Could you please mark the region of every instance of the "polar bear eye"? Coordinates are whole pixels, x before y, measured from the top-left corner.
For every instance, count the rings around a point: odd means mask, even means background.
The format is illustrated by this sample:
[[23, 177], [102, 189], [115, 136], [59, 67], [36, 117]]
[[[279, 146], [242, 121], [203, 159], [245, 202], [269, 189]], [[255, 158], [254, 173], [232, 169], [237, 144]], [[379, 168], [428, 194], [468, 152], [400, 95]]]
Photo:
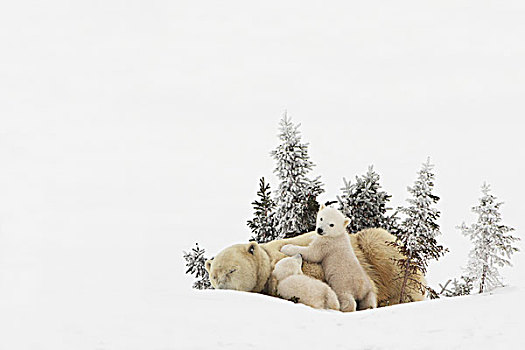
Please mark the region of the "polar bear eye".
[[328, 226], [333, 227], [334, 227], [334, 224], [331, 224]]
[[323, 218], [320, 218], [320, 221], [323, 221]]

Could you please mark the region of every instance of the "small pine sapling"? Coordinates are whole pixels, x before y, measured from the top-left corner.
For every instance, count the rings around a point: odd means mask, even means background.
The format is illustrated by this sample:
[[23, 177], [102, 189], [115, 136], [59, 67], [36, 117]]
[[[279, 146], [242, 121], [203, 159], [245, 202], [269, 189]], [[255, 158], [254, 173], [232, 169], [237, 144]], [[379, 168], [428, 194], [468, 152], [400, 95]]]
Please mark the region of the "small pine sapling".
[[271, 154], [276, 161], [276, 167], [274, 171], [280, 181], [279, 185], [275, 193], [276, 208], [274, 218], [274, 223], [278, 238], [287, 238], [296, 236], [314, 229], [318, 206], [317, 197], [324, 192], [319, 177], [313, 180], [309, 179], [307, 175], [315, 165], [309, 160], [308, 151], [308, 144], [301, 142], [301, 136], [298, 129], [301, 124], [293, 125], [286, 112], [280, 122], [280, 132], [279, 137], [281, 143]]
[[397, 210], [406, 217], [400, 224], [396, 241], [393, 243], [404, 256], [404, 258], [396, 260], [401, 272], [402, 283], [399, 303], [407, 302], [406, 297], [408, 289], [418, 288], [422, 292], [428, 292], [430, 297], [437, 297], [437, 293], [432, 288], [423, 285], [414, 278], [416, 274], [420, 273], [425, 274], [428, 266], [429, 260], [433, 259], [438, 260], [447, 250], [442, 246], [437, 243], [436, 236], [440, 235], [439, 226], [436, 222], [440, 215], [439, 211], [431, 206], [438, 202], [439, 197], [432, 193], [434, 185], [434, 175], [432, 171], [433, 166], [428, 158], [418, 173], [418, 177], [413, 187], [408, 187], [408, 191], [413, 197], [407, 200], [409, 207], [401, 207]]
[[193, 288], [201, 290], [206, 289], [212, 289], [208, 273], [205, 268], [205, 263], [207, 259], [204, 257], [205, 249], [199, 248], [198, 242], [195, 246], [190, 252], [183, 252], [183, 257], [185, 260], [187, 269], [186, 274], [196, 275], [194, 276], [198, 280], [193, 283]]
[[[447, 297], [452, 297], [456, 296], [469, 295], [473, 289], [473, 278], [466, 276], [461, 276], [459, 282], [456, 278], [453, 280], [449, 280], [443, 285], [440, 284], [441, 290], [439, 295], [443, 295]], [[452, 285], [449, 289], [447, 287], [451, 281]]]
[[270, 185], [266, 183], [264, 177], [260, 179], [259, 186], [259, 191], [257, 192], [258, 200], [255, 200], [252, 204], [254, 208], [254, 216], [252, 220], [248, 220], [247, 223], [253, 234], [252, 238], [249, 240], [259, 243], [265, 243], [273, 240], [277, 238], [277, 233], [274, 226], [274, 215], [273, 211], [275, 207], [275, 203], [271, 198]]
[[512, 266], [510, 259], [513, 254], [520, 250], [512, 244], [520, 239], [510, 234], [514, 229], [501, 223], [502, 219], [499, 211], [503, 202], [497, 202], [495, 196], [490, 193], [490, 186], [485, 183], [482, 186], [482, 196], [479, 201], [479, 205], [473, 207], [472, 211], [478, 215], [477, 222], [468, 226], [464, 223], [458, 227], [465, 236], [469, 237], [474, 246], [469, 254], [469, 261], [466, 269], [468, 277], [472, 278], [476, 287], [480, 293], [491, 290], [499, 286], [503, 286], [498, 268], [506, 266]]
[[379, 227], [391, 230], [395, 223], [395, 218], [386, 216], [387, 211], [392, 209], [386, 206], [391, 197], [386, 191], [381, 190], [381, 186], [379, 183], [380, 175], [373, 170], [373, 166], [370, 166], [367, 173], [360, 177], [356, 175], [356, 182], [352, 183], [343, 178], [344, 186], [342, 189], [343, 195], [337, 197], [339, 202], [339, 210], [347, 217], [351, 220], [347, 228], [350, 233], [354, 233], [367, 228]]

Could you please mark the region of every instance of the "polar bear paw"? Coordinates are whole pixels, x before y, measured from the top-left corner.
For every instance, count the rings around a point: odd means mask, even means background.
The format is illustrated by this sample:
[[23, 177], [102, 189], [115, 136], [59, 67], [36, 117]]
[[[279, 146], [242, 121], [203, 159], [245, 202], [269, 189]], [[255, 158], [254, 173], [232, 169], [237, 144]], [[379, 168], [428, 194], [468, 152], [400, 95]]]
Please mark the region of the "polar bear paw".
[[297, 247], [291, 244], [287, 244], [283, 246], [280, 251], [285, 254], [289, 256], [292, 256], [298, 253], [297, 248]]

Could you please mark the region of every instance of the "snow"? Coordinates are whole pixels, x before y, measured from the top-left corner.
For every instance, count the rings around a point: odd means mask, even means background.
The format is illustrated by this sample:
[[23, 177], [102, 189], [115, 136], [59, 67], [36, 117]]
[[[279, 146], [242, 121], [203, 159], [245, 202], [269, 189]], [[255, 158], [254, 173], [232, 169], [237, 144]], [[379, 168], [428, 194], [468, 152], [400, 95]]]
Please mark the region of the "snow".
[[524, 295], [523, 291], [515, 288], [507, 288], [491, 294], [452, 298], [401, 305], [347, 314], [333, 311], [314, 310], [306, 306], [264, 296], [232, 291], [208, 291], [195, 294], [191, 300], [203, 311], [201, 315], [193, 313], [188, 320], [190, 325], [199, 324], [196, 328], [190, 326], [185, 329], [201, 332], [200, 324], [207, 330], [207, 337], [184, 337], [185, 343], [181, 343], [181, 347], [198, 348], [269, 349], [311, 348], [352, 349], [458, 349], [523, 348], [525, 340], [522, 336], [522, 320], [514, 307]]
[[522, 312], [518, 307], [525, 295], [522, 289], [507, 287], [493, 293], [420, 302], [351, 313], [317, 310], [306, 306], [259, 294], [233, 291], [213, 290], [165, 294], [145, 304], [116, 302], [110, 305], [90, 306], [79, 304], [58, 311], [49, 306], [41, 305], [38, 309], [18, 307], [6, 311], [13, 317], [0, 323], [2, 334], [0, 348], [11, 349], [175, 349], [286, 349], [293, 348], [376, 349], [519, 349], [524, 347]]
[[[319, 201], [334, 200], [340, 192], [343, 177], [354, 179], [372, 165], [381, 177], [382, 188], [392, 195], [391, 207], [403, 204], [418, 167], [429, 155], [436, 166], [435, 193], [440, 196], [440, 241], [451, 252], [429, 266], [428, 279], [432, 286], [458, 276], [467, 262], [470, 244], [455, 226], [475, 220], [470, 210], [478, 198], [481, 182], [488, 181], [502, 205], [502, 223], [516, 228], [515, 235], [523, 239], [523, 182], [525, 151], [523, 132], [525, 69], [525, 1], [448, 0], [432, 3], [404, 0], [393, 2], [334, 2], [330, 5], [303, 1], [225, 2], [209, 1], [132, 1], [74, 2], [52, 0], [41, 3], [23, 0], [3, 3], [0, 16], [0, 350], [39, 349], [182, 349], [199, 346], [244, 348], [264, 346], [269, 333], [275, 332], [283, 343], [297, 340], [285, 335], [290, 328], [303, 335], [305, 347], [317, 346], [331, 335], [330, 344], [342, 343], [372, 348], [438, 348], [448, 341], [479, 348], [519, 347], [520, 308], [525, 286], [525, 257], [522, 240], [518, 245], [522, 251], [511, 258], [515, 267], [502, 269], [503, 282], [511, 286], [489, 295], [435, 301], [346, 315], [321, 312], [259, 295], [211, 291], [191, 291], [192, 279], [184, 274], [182, 251], [191, 249], [197, 240], [210, 256], [229, 245], [246, 241], [251, 235], [245, 223], [250, 218], [260, 176], [264, 176], [275, 190], [274, 162], [268, 153], [277, 146], [278, 121], [285, 109], [300, 128], [315, 167], [311, 178], [320, 175], [326, 190]], [[416, 336], [402, 345], [398, 336], [409, 319]], [[248, 321], [254, 312], [272, 322]]]

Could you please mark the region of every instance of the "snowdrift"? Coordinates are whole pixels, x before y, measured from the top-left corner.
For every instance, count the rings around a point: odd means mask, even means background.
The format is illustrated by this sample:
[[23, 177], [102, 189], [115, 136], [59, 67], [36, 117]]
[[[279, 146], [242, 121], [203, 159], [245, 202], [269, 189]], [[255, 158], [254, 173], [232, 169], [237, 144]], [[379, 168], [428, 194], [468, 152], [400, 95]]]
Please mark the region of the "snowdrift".
[[344, 313], [312, 309], [306, 306], [262, 295], [231, 291], [214, 291], [196, 292], [188, 300], [187, 312], [180, 320], [183, 333], [176, 347], [202, 349], [222, 348], [235, 349], [280, 349], [291, 348], [314, 349], [318, 348], [340, 349], [496, 349], [525, 348], [525, 337], [518, 335], [522, 330], [521, 314], [516, 310], [525, 293], [517, 288], [503, 288], [494, 293], [426, 301], [351, 313]]

